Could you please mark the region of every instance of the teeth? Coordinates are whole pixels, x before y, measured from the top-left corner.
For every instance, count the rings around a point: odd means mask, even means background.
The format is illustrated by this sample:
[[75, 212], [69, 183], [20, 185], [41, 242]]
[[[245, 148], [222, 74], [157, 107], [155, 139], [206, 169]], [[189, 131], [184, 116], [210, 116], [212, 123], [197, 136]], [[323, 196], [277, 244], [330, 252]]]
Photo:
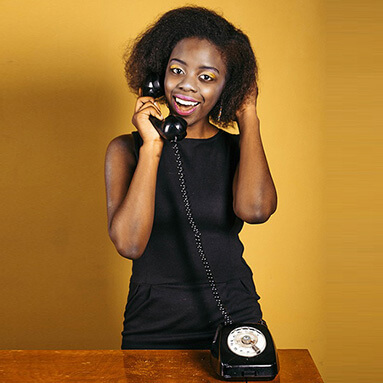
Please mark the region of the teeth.
[[185, 100], [175, 97], [175, 101], [179, 104], [185, 106], [195, 106], [200, 103], [198, 102], [194, 102]]

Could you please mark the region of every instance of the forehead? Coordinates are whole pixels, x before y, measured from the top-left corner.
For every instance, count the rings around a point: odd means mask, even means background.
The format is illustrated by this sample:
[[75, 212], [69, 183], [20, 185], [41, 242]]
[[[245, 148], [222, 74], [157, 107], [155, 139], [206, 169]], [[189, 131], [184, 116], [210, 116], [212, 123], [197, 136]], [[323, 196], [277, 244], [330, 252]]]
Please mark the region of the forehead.
[[173, 50], [170, 56], [170, 60], [173, 59], [178, 59], [184, 61], [189, 65], [202, 66], [215, 67], [221, 71], [226, 71], [226, 65], [223, 59], [220, 51], [214, 44], [209, 41], [205, 39], [193, 38], [187, 38], [179, 41]]

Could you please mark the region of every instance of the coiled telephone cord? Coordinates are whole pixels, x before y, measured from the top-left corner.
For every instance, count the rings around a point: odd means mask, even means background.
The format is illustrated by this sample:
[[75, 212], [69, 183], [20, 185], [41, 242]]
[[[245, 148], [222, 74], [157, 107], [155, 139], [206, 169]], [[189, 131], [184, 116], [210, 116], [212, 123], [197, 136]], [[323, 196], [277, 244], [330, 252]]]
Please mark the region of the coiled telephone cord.
[[181, 156], [177, 142], [176, 138], [172, 143], [172, 147], [175, 155], [179, 181], [181, 193], [183, 200], [187, 218], [190, 226], [194, 234], [195, 242], [197, 250], [204, 267], [207, 277], [209, 283], [215, 300], [218, 308], [222, 315], [224, 319], [224, 325], [232, 324], [233, 322], [229, 314], [223, 304], [218, 291], [213, 274], [211, 270], [210, 265], [206, 257], [203, 247], [201, 239], [201, 233], [198, 228], [194, 220], [192, 213], [191, 206], [187, 191], [183, 169]]

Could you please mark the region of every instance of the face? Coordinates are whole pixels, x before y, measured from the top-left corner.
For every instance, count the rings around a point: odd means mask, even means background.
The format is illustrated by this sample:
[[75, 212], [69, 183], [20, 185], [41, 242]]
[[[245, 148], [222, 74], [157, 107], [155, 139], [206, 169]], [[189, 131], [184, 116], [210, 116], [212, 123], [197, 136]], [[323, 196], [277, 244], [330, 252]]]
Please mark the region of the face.
[[172, 114], [182, 116], [188, 123], [188, 127], [198, 124], [208, 124], [208, 114], [218, 101], [224, 87], [226, 79], [226, 66], [221, 56], [220, 52], [215, 45], [206, 40], [202, 40], [197, 38], [188, 38], [182, 40], [176, 45], [171, 54], [166, 70], [164, 83], [165, 95], [167, 100]]

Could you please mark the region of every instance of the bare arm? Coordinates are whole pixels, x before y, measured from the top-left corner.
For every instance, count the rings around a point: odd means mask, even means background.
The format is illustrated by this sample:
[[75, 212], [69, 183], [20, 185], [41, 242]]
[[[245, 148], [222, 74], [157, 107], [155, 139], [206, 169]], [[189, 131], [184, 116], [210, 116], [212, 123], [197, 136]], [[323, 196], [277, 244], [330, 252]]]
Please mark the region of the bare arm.
[[260, 124], [256, 108], [256, 95], [252, 95], [242, 109], [237, 112], [237, 119], [240, 130], [240, 159], [234, 179], [233, 188], [233, 192], [234, 198], [233, 203], [234, 211], [238, 217], [249, 223], [264, 223], [275, 212], [277, 205], [277, 196], [276, 191], [268, 165], [262, 144], [260, 132]]
[[137, 101], [135, 113], [132, 120], [143, 139], [143, 144], [140, 149], [139, 158], [137, 164], [134, 154], [134, 144], [132, 135], [123, 135], [112, 140], [107, 149], [105, 164], [105, 176], [107, 199], [108, 226], [110, 238], [121, 255], [130, 259], [136, 259], [140, 257], [146, 248], [152, 229], [154, 216], [155, 194], [158, 167], [163, 145], [162, 140], [149, 121], [147, 116], [154, 115], [158, 118], [162, 118], [159, 111], [149, 98], [141, 98]]

